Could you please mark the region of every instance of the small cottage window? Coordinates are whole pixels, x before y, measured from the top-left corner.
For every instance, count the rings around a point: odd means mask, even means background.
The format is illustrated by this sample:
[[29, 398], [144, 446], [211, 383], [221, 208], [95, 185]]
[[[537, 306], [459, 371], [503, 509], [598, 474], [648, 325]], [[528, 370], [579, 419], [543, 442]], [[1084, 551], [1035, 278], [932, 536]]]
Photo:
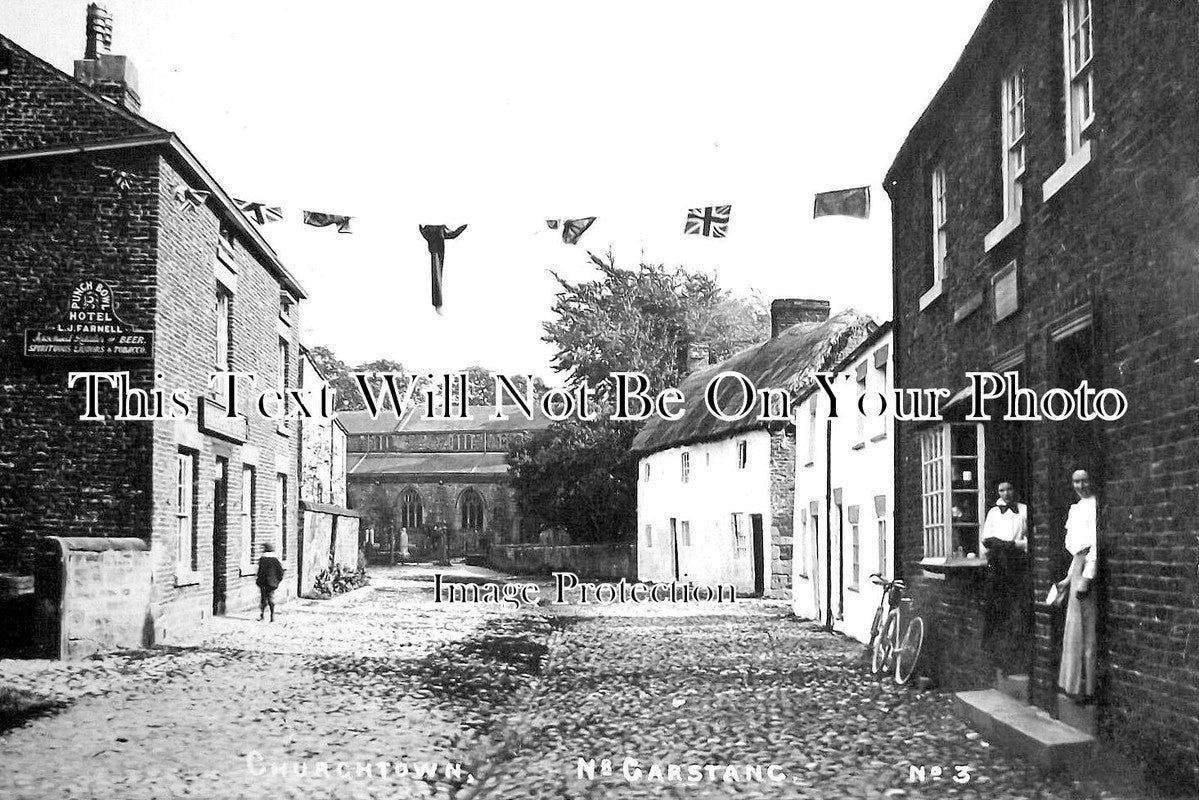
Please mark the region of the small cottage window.
[[681, 544], [684, 546], [691, 547], [690, 522], [686, 520], [682, 520], [679, 522], [680, 528], [680, 532]]
[[748, 460], [747, 443], [747, 440], [742, 440], [737, 443], [737, 461], [738, 469], [746, 469]]
[[681, 455], [681, 482], [685, 483], [689, 482], [690, 474], [690, 452], [683, 452]]
[[646, 524], [644, 529], [645, 537], [645, 545], [648, 549], [653, 547], [652, 524]]

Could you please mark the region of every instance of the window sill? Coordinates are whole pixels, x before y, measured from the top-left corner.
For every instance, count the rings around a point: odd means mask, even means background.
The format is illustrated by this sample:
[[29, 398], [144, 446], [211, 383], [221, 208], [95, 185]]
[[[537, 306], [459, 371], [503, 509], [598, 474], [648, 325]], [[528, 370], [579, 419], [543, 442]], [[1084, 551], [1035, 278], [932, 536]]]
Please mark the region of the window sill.
[[809, 461], [804, 464], [804, 468], [808, 468], [813, 467], [815, 462], [813, 461]]
[[184, 572], [176, 572], [175, 577], [175, 586], [180, 587], [194, 585], [199, 585], [200, 581], [200, 573], [197, 571], [188, 571]]
[[942, 284], [939, 280], [921, 296], [919, 303], [919, 310], [923, 311], [937, 299], [942, 295]]
[[1056, 194], [1092, 160], [1092, 140], [1088, 140], [1054, 172], [1045, 181], [1042, 186], [1043, 202], [1046, 202]]
[[887, 434], [884, 432], [871, 437], [870, 442], [875, 443], [885, 440], [887, 438]]
[[855, 450], [860, 450], [865, 448], [865, 442], [860, 441], [853, 445], [851, 449], [857, 451]]
[[287, 437], [291, 437], [291, 429], [289, 425], [285, 422], [279, 422], [276, 428], [276, 433], [281, 436]]
[[990, 252], [1012, 233], [1020, 227], [1022, 220], [1020, 213], [1017, 212], [1010, 215], [1002, 221], [984, 237], [984, 252]]
[[988, 568], [988, 561], [984, 558], [943, 557], [924, 558], [918, 565], [927, 572], [938, 574], [966, 574], [970, 572], [975, 572]]
[[239, 569], [239, 573], [241, 577], [256, 576], [257, 572], [253, 567], [248, 567], [242, 564]]

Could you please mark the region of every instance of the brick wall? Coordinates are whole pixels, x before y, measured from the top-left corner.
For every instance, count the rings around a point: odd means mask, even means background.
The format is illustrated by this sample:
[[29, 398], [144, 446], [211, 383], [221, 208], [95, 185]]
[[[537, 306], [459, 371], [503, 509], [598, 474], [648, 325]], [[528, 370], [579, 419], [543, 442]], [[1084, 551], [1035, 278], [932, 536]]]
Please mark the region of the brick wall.
[[[1123, 390], [1131, 404], [1126, 418], [1099, 426], [1098, 484], [1107, 522], [1100, 532], [1106, 591], [1103, 659], [1109, 681], [1100, 721], [1103, 735], [1162, 769], [1199, 777], [1199, 634], [1197, 563], [1199, 559], [1199, 418], [1194, 399], [1199, 393], [1194, 347], [1199, 335], [1199, 73], [1199, 31], [1192, 6], [1134, 0], [1095, 2], [1095, 157], [1056, 195], [1044, 202], [1040, 186], [1064, 160], [1060, 3], [1002, 2], [994, 38], [982, 44], [893, 168], [894, 265], [898, 382], [902, 387], [961, 387], [965, 370], [987, 370], [1003, 353], [1020, 352], [1027, 384], [1041, 392], [1054, 385], [1060, 360], [1051, 336], [1055, 321], [1090, 304], [1098, 384]], [[1031, 507], [1033, 584], [1039, 594], [1063, 570], [1062, 529], [1068, 497], [1069, 447], [1053, 422], [1029, 424], [1025, 498]], [[1025, 66], [1027, 150], [1023, 225], [988, 254], [982, 238], [1001, 220], [997, 89], [1002, 72], [1018, 62]], [[986, 678], [973, 654], [981, 623], [975, 591], [951, 580], [923, 583], [936, 626], [957, 638], [946, 672], [962, 682]], [[922, 555], [918, 430], [901, 423], [898, 438], [899, 533], [902, 559], [911, 575]], [[927, 175], [935, 155], [947, 169], [949, 264], [943, 295], [922, 312], [917, 308], [932, 250]], [[1059, 622], [1042, 610], [1036, 618], [1035, 700], [1051, 705], [1056, 679]], [[1021, 311], [999, 323], [992, 320], [990, 276], [1014, 258], [1018, 261]], [[955, 313], [976, 290], [983, 293], [983, 308], [954, 323]]]
[[[247, 386], [241, 391], [239, 412], [249, 417], [249, 437], [243, 445], [203, 434], [198, 441], [198, 572], [192, 576], [177, 578], [173, 461], [181, 446], [190, 447], [177, 422], [155, 423], [155, 538], [162, 543], [156, 576], [160, 602], [170, 606], [169, 616], [185, 625], [210, 613], [213, 582], [214, 469], [217, 455], [228, 459], [228, 554], [224, 570], [230, 610], [252, 606], [257, 600], [253, 569], [265, 541], [274, 542], [290, 575], [296, 568], [299, 433], [293, 421], [289, 435], [279, 435], [277, 422], [262, 417], [252, 405], [254, 392]], [[164, 375], [164, 385], [189, 387], [193, 398], [211, 393], [206, 389], [208, 374], [214, 369], [215, 293], [214, 263], [218, 246], [219, 220], [210, 207], [182, 211], [173, 199], [174, 188], [186, 179], [163, 160], [160, 165], [161, 179], [157, 188], [161, 220], [158, 235], [159, 291], [156, 366]], [[236, 286], [231, 305], [231, 370], [257, 373], [261, 389], [276, 387], [280, 330], [289, 343], [289, 376], [298, 376], [299, 351], [295, 325], [279, 327], [279, 282], [237, 242], [234, 248]], [[254, 516], [255, 540], [249, 572], [243, 576], [239, 558], [243, 466], [255, 468]], [[287, 475], [286, 543], [276, 540], [275, 482], [279, 473]], [[281, 599], [294, 593], [294, 582], [286, 580], [276, 595]]]
[[109, 153], [94, 161], [132, 173], [130, 188], [122, 190], [93, 166], [93, 159], [80, 156], [0, 165], [0, 282], [0, 319], [5, 320], [0, 342], [0, 542], [0, 570], [30, 573], [35, 539], [40, 535], [149, 537], [151, 508], [150, 429], [145, 423], [79, 421], [84, 408], [82, 387], [67, 390], [69, 371], [130, 370], [135, 383], [145, 387], [152, 379], [152, 368], [146, 362], [23, 357], [24, 330], [49, 326], [64, 316], [71, 291], [84, 279], [103, 279], [113, 291], [116, 314], [136, 329], [153, 329], [156, 312], [154, 238], [158, 161], [145, 153]]

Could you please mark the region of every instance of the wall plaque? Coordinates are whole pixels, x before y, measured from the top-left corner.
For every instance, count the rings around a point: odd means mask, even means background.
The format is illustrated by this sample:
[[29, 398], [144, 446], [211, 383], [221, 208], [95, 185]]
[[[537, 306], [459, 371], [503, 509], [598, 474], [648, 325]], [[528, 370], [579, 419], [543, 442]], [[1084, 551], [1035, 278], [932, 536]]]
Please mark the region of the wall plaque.
[[58, 357], [124, 359], [152, 359], [154, 331], [136, 330], [121, 320], [114, 309], [112, 291], [105, 282], [93, 279], [79, 282], [71, 293], [67, 312], [61, 321], [52, 327], [25, 330], [24, 354], [28, 357]]

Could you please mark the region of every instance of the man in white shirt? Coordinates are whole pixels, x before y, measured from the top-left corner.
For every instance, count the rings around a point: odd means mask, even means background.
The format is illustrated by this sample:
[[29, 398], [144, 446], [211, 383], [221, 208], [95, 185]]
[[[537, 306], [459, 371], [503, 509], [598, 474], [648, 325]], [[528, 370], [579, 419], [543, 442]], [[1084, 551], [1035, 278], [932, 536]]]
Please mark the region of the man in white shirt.
[[1027, 518], [1028, 510], [1025, 504], [1017, 502], [1014, 485], [1007, 480], [998, 484], [998, 499], [995, 506], [989, 510], [984, 522], [981, 549], [981, 553], [985, 558], [990, 550], [996, 549], [996, 541], [1009, 543], [1022, 552], [1027, 552]]
[[998, 484], [998, 501], [988, 512], [983, 527], [980, 549], [988, 562], [988, 600], [984, 622], [984, 644], [996, 668], [1006, 674], [1020, 673], [1027, 670], [1022, 654], [1026, 651], [1030, 603], [1028, 595], [1026, 562], [1028, 521], [1028, 507], [1017, 501], [1014, 483], [1005, 480]]

